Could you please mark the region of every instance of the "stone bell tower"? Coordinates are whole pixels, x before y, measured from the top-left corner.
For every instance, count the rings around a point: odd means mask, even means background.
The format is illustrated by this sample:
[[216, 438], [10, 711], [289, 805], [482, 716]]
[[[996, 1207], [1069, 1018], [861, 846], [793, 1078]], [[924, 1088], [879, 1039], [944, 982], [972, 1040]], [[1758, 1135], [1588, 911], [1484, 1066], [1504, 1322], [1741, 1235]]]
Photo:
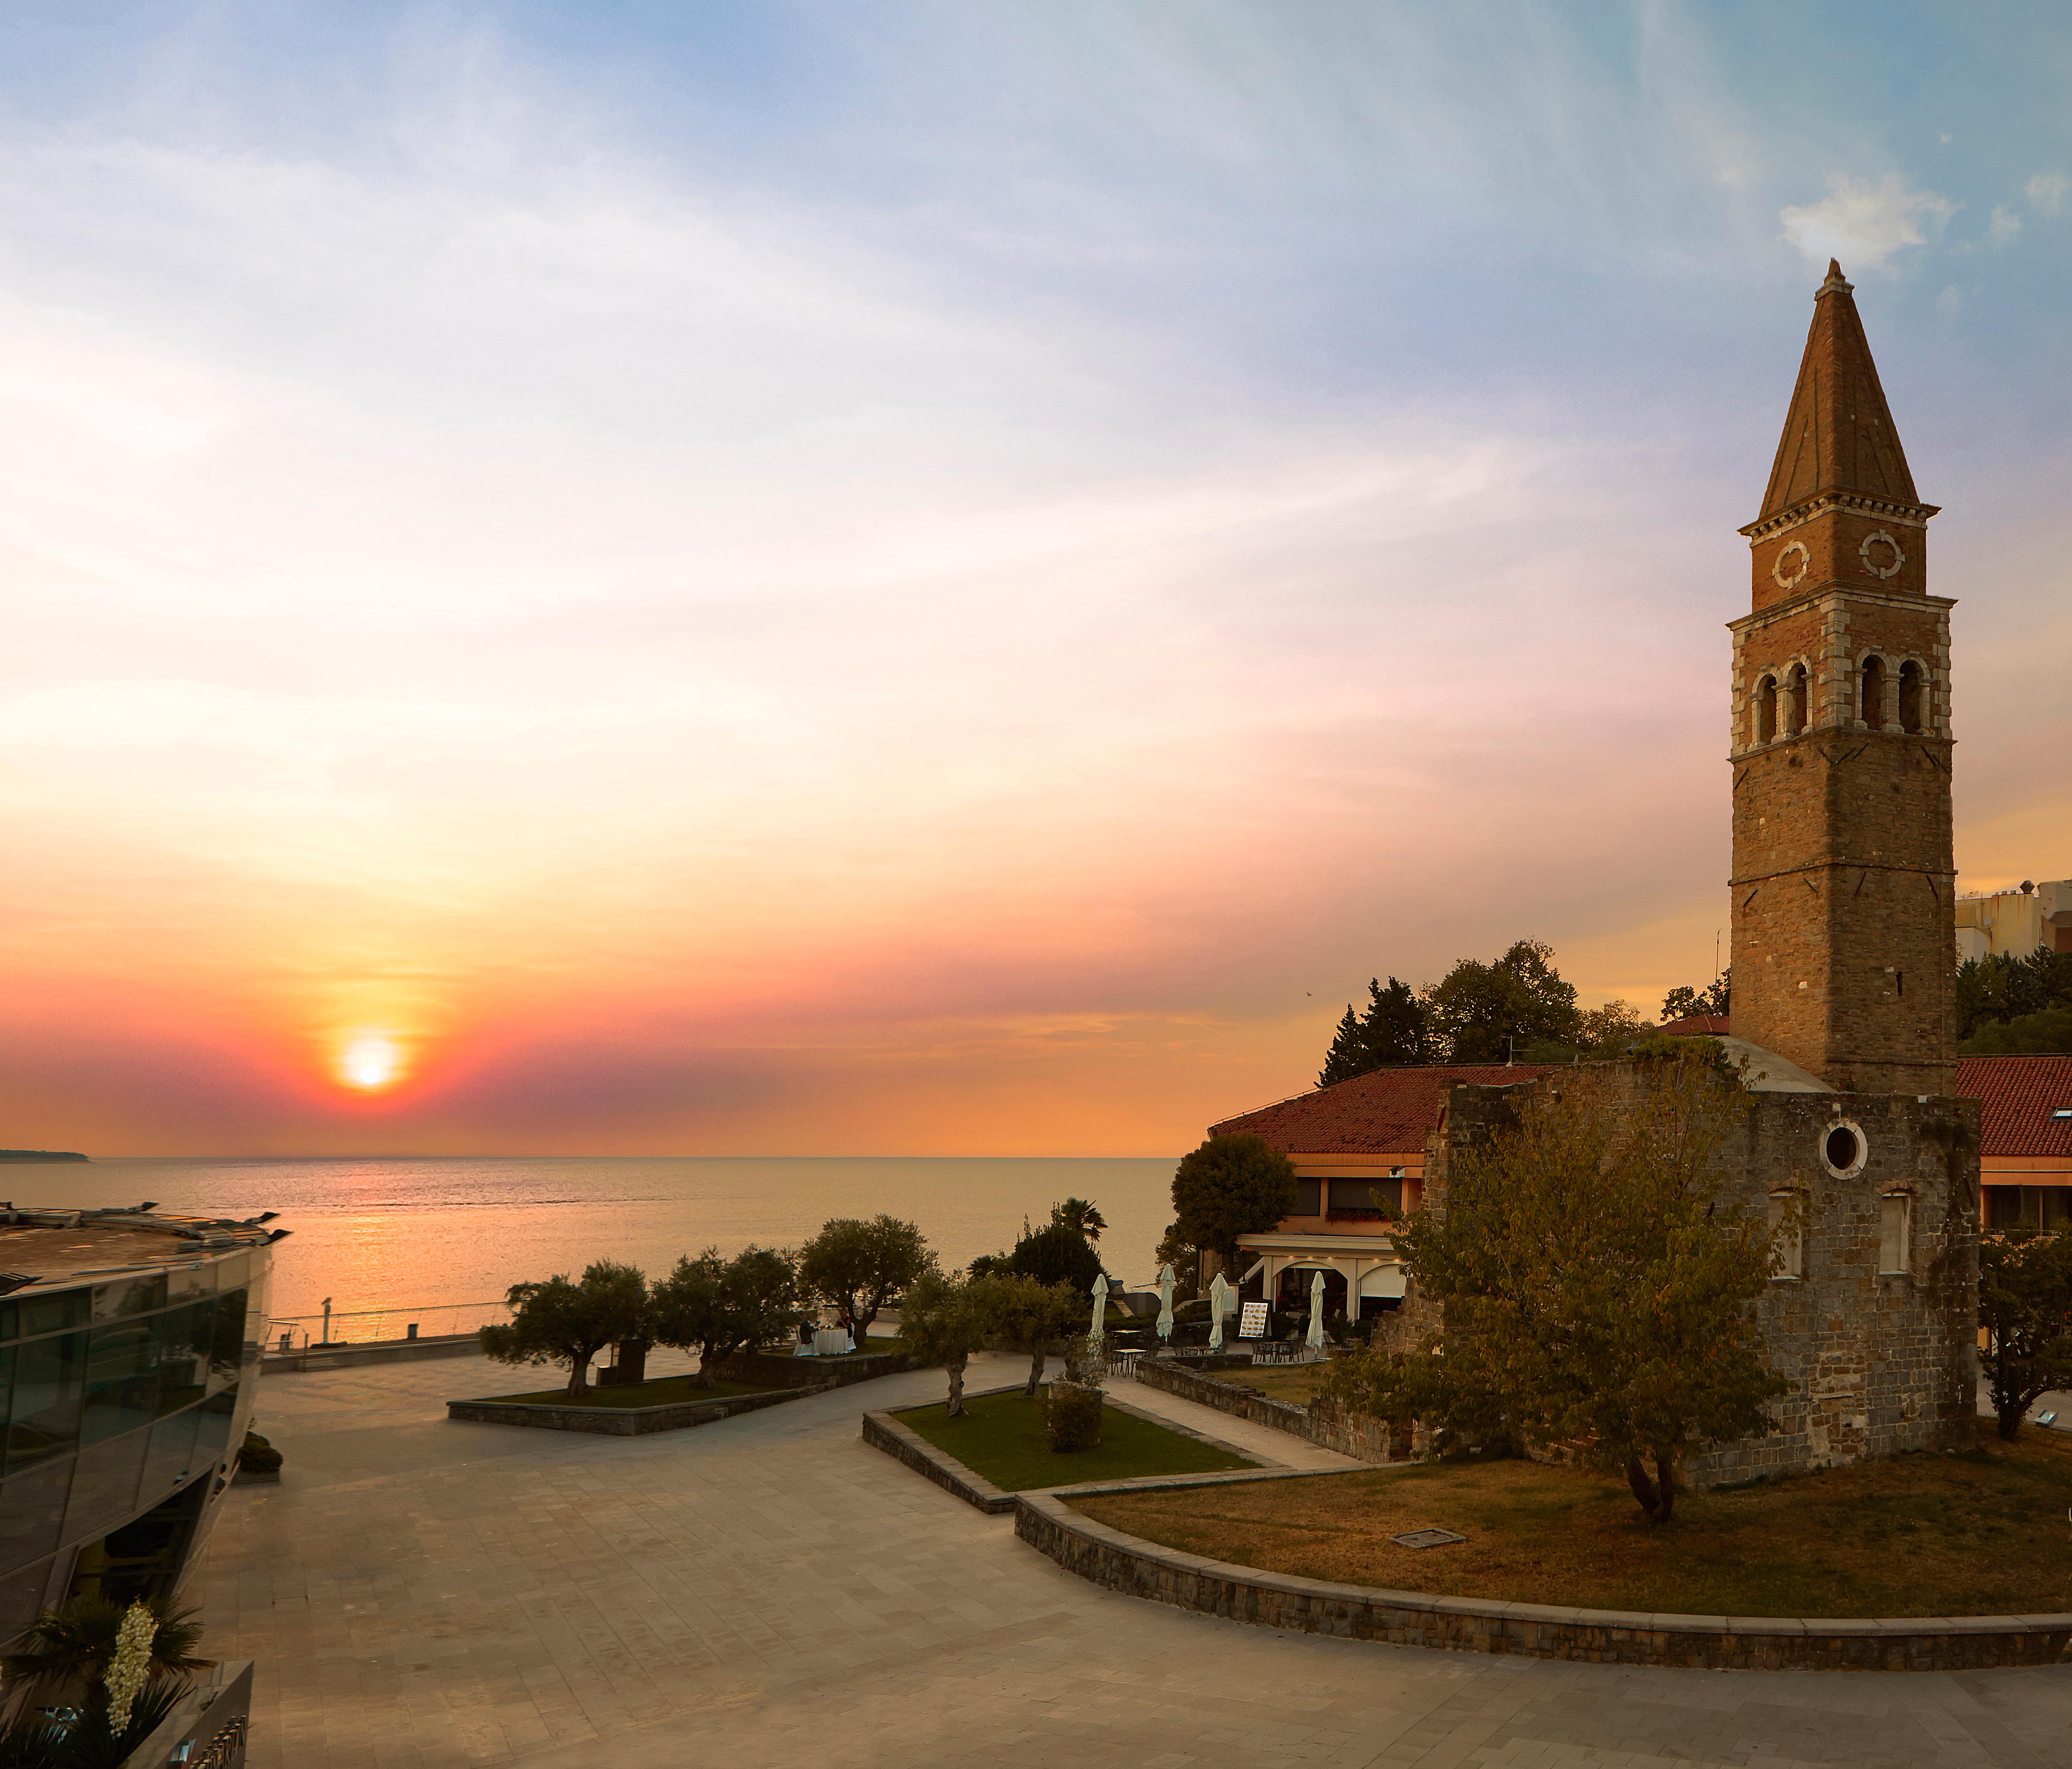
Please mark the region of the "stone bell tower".
[[1846, 1092], [1923, 1095], [1949, 1094], [1955, 1081], [1955, 961], [1948, 599], [1926, 594], [1926, 525], [1938, 510], [1919, 501], [1852, 299], [1852, 287], [1833, 262], [1822, 286], [1761, 516], [1745, 528], [1753, 560], [1753, 612], [1733, 622], [1732, 1029]]

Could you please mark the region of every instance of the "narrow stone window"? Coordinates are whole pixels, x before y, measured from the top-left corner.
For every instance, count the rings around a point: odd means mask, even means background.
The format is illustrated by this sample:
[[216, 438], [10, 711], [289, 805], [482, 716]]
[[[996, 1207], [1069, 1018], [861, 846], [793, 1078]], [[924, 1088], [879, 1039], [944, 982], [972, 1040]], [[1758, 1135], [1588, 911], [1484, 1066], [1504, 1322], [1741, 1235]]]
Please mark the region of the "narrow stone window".
[[1788, 677], [1784, 714], [1786, 734], [1795, 736], [1803, 732], [1810, 724], [1809, 683], [1806, 668], [1801, 664], [1794, 666]]
[[1773, 1281], [1794, 1281], [1803, 1277], [1803, 1201], [1801, 1195], [1787, 1190], [1771, 1192], [1769, 1202], [1769, 1220], [1777, 1257], [1772, 1270]]
[[1880, 729], [1884, 723], [1885, 665], [1881, 657], [1873, 655], [1865, 659], [1862, 665], [1859, 716], [1863, 723], [1873, 729]]
[[1910, 1249], [1912, 1198], [1906, 1193], [1886, 1193], [1881, 1199], [1879, 1270], [1881, 1274], [1906, 1273], [1910, 1269]]
[[1922, 667], [1916, 662], [1909, 661], [1902, 665], [1900, 672], [1898, 702], [1899, 718], [1902, 729], [1909, 732], [1918, 732], [1922, 727], [1923, 683]]
[[1778, 685], [1774, 676], [1765, 676], [1758, 685], [1756, 699], [1756, 743], [1767, 743], [1774, 740], [1777, 733]]

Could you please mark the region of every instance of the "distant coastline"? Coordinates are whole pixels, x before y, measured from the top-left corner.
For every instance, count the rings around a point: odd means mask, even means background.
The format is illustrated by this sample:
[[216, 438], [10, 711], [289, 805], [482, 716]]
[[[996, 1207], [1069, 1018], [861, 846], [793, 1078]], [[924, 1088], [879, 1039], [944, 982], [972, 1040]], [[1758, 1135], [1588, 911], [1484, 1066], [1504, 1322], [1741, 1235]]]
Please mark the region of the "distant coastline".
[[0, 1162], [84, 1162], [90, 1158], [80, 1152], [27, 1150], [0, 1149]]

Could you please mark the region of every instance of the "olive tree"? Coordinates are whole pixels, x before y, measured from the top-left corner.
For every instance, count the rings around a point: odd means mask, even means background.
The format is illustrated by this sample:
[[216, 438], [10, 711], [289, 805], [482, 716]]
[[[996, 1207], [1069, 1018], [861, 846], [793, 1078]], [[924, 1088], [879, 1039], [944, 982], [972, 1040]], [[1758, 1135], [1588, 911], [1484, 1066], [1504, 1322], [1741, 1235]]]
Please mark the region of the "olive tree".
[[586, 1267], [580, 1281], [572, 1284], [565, 1274], [511, 1286], [506, 1298], [513, 1315], [510, 1323], [482, 1327], [479, 1338], [485, 1356], [509, 1365], [565, 1364], [570, 1371], [567, 1392], [572, 1401], [582, 1398], [590, 1363], [603, 1347], [622, 1340], [648, 1339], [648, 1290], [643, 1274], [634, 1266], [601, 1261]]
[[808, 1290], [835, 1306], [853, 1331], [859, 1351], [863, 1350], [869, 1328], [881, 1311], [935, 1265], [935, 1257], [916, 1224], [882, 1214], [871, 1220], [839, 1219], [828, 1220], [798, 1254], [798, 1270]]
[[927, 1364], [942, 1366], [949, 1378], [946, 1413], [953, 1417], [964, 1415], [964, 1380], [970, 1356], [985, 1347], [989, 1330], [980, 1305], [983, 1280], [960, 1280], [930, 1269], [909, 1288], [901, 1305], [901, 1339], [908, 1353]]
[[763, 1345], [794, 1330], [803, 1311], [805, 1294], [793, 1257], [780, 1250], [751, 1245], [728, 1260], [712, 1246], [697, 1257], [680, 1257], [669, 1277], [654, 1284], [651, 1300], [652, 1334], [657, 1342], [699, 1354], [699, 1368], [692, 1381], [710, 1386], [714, 1370], [734, 1354]]
[[970, 1305], [987, 1342], [997, 1342], [1007, 1350], [1031, 1356], [1031, 1366], [1024, 1394], [1033, 1399], [1040, 1389], [1046, 1356], [1074, 1332], [1083, 1311], [1091, 1309], [1091, 1298], [1083, 1298], [1067, 1283], [1046, 1284], [1026, 1276], [995, 1274], [972, 1279], [966, 1287]]
[[1745, 1105], [1740, 1088], [1705, 1050], [1691, 1050], [1628, 1070], [1633, 1088], [1622, 1097], [1577, 1079], [1557, 1091], [1527, 1096], [1512, 1124], [1459, 1154], [1440, 1205], [1423, 1207], [1396, 1227], [1392, 1239], [1420, 1294], [1441, 1309], [1443, 1324], [1408, 1351], [1375, 1350], [1334, 1363], [1330, 1386], [1350, 1407], [1396, 1421], [1421, 1421], [1443, 1450], [1466, 1442], [1528, 1449], [1561, 1446], [1589, 1464], [1622, 1472], [1643, 1512], [1659, 1523], [1673, 1516], [1679, 1462], [1688, 1447], [1766, 1434], [1774, 1428], [1765, 1404], [1789, 1385], [1767, 1367], [1753, 1306], [1770, 1283], [1775, 1254], [1769, 1223], [1722, 1199], [1711, 1162]]

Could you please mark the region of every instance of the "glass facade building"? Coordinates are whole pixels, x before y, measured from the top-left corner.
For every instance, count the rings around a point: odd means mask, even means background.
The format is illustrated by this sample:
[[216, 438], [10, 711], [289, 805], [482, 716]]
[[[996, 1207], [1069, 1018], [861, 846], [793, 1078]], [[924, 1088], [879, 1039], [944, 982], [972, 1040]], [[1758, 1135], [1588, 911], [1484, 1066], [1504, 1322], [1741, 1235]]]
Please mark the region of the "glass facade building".
[[[88, 1592], [126, 1600], [170, 1592], [206, 1536], [251, 1417], [264, 1326], [269, 1237], [251, 1224], [198, 1225], [228, 1231], [210, 1240], [173, 1218], [154, 1236], [164, 1249], [155, 1265], [138, 1261], [140, 1213], [121, 1212], [117, 1229], [130, 1262], [120, 1268], [49, 1273], [0, 1298], [0, 1640], [10, 1636], [41, 1610]], [[0, 1230], [0, 1270], [26, 1245], [8, 1232], [27, 1213], [11, 1212]], [[80, 1263], [91, 1265], [99, 1220], [69, 1231]], [[41, 1212], [27, 1224], [46, 1243], [55, 1232]]]

